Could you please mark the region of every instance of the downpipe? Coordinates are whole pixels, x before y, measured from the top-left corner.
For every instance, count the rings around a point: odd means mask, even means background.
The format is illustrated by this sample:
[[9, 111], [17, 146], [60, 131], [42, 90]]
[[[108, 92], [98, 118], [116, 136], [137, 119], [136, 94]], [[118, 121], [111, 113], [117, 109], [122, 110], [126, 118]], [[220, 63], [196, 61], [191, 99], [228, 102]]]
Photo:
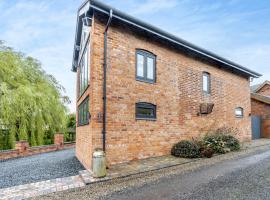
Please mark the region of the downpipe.
[[103, 126], [102, 130], [103, 142], [103, 150], [105, 153], [106, 149], [106, 117], [107, 113], [106, 110], [107, 104], [106, 89], [107, 71], [107, 32], [112, 20], [113, 14], [113, 10], [111, 9], [109, 14], [109, 18], [106, 25], [104, 33], [104, 58], [103, 71], [104, 75], [103, 82]]

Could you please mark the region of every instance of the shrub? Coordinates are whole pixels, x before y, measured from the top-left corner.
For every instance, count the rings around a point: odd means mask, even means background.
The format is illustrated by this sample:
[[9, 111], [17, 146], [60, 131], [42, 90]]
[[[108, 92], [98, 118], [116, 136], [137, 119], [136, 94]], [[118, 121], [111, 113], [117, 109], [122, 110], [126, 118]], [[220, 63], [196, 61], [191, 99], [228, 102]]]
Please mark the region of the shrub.
[[203, 140], [205, 145], [207, 148], [211, 148], [215, 153], [226, 153], [225, 149], [225, 147], [226, 149], [225, 144], [222, 140], [220, 136], [221, 135], [209, 135], [205, 136]]
[[226, 147], [230, 149], [230, 151], [235, 151], [240, 149], [240, 144], [239, 140], [234, 137], [235, 136], [229, 135], [222, 135], [222, 139], [225, 143]]
[[200, 155], [199, 146], [194, 142], [186, 140], [184, 140], [177, 143], [178, 144], [173, 145], [171, 152], [171, 154], [177, 157], [190, 158], [195, 158], [200, 157]]
[[214, 152], [215, 151], [211, 148], [206, 148], [202, 150], [201, 153], [201, 157], [205, 157], [210, 158], [213, 156]]
[[238, 139], [237, 139], [232, 135], [230, 134], [234, 133], [235, 135], [235, 129], [224, 127], [226, 128], [221, 128], [216, 130], [213, 134], [209, 135], [206, 135], [203, 140], [206, 147], [212, 148], [215, 153], [225, 153], [231, 151], [235, 151], [240, 149], [240, 143]]

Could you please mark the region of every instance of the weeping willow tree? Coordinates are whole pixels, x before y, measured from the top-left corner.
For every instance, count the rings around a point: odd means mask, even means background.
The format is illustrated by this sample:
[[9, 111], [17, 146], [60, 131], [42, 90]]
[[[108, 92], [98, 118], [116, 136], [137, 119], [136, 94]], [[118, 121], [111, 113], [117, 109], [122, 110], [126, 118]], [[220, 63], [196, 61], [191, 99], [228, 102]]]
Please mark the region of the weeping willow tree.
[[28, 57], [21, 53], [15, 51], [11, 48], [6, 46], [0, 40], [0, 127], [1, 131], [8, 130], [8, 143], [11, 148], [14, 147], [15, 140], [28, 140], [31, 146], [41, 145], [44, 144], [44, 134], [47, 132], [51, 132], [64, 131], [66, 120], [66, 109], [65, 104], [69, 101], [67, 97], [62, 96], [64, 89], [53, 76], [47, 74], [42, 70], [40, 62], [32, 57]]

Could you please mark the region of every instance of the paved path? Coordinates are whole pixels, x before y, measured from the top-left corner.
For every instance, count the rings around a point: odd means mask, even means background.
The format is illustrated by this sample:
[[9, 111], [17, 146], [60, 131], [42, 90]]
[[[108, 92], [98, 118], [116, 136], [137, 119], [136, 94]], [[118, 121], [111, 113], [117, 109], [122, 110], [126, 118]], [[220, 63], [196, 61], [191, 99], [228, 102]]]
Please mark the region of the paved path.
[[72, 176], [68, 177], [60, 178], [44, 181], [15, 186], [7, 188], [0, 189], [0, 200], [17, 200], [26, 199], [32, 197], [37, 197], [41, 195], [49, 194], [55, 192], [65, 191], [65, 190], [77, 188], [84, 187], [85, 185], [83, 181], [79, 175], [75, 175], [77, 176]]
[[167, 177], [162, 178], [155, 182], [150, 184], [146, 184], [140, 187], [129, 188], [119, 193], [114, 193], [104, 198], [104, 199], [117, 200], [127, 199], [132, 200], [144, 199], [145, 200], [156, 199], [154, 200], [183, 199], [190, 200], [197, 199], [208, 200], [217, 199], [221, 200], [234, 199], [252, 200], [259, 199], [270, 199], [270, 151], [259, 153], [260, 154], [251, 155], [247, 157], [230, 161], [226, 161], [210, 167], [205, 167], [193, 172], [182, 175]]
[[12, 159], [13, 160], [0, 161], [0, 188], [5, 188], [13, 186], [35, 182], [65, 177], [78, 175], [80, 170], [84, 169], [75, 156], [75, 149], [69, 149], [67, 150], [58, 151], [36, 155], [22, 158]]

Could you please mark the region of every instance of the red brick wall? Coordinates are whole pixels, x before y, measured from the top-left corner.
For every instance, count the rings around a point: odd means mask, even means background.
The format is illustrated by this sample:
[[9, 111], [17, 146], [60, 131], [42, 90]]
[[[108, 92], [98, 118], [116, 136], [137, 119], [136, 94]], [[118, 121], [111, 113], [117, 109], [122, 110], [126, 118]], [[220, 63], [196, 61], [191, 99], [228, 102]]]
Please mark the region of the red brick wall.
[[[111, 164], [149, 157], [169, 154], [172, 145], [178, 141], [185, 138], [197, 137], [212, 129], [222, 126], [237, 127], [240, 132], [239, 139], [244, 140], [251, 140], [250, 111], [250, 97], [249, 80], [187, 56], [180, 51], [152, 37], [147, 37], [126, 26], [113, 23], [110, 27], [108, 33], [108, 53], [107, 102], [107, 129], [106, 154], [109, 165]], [[90, 96], [90, 110], [92, 117], [89, 126], [77, 127], [77, 156], [87, 169], [91, 169], [92, 155], [93, 149], [102, 147], [102, 124], [98, 119], [98, 113], [102, 113], [103, 57], [103, 36], [105, 20], [100, 17], [94, 16], [91, 35], [91, 75], [90, 86], [87, 92]], [[135, 52], [136, 48], [144, 49], [153, 53], [157, 56], [157, 80], [155, 84], [144, 83], [135, 80]], [[140, 101], [152, 103], [157, 105], [157, 121], [135, 120], [135, 103]], [[202, 94], [202, 71], [208, 71], [211, 75], [211, 85], [212, 89], [210, 97]], [[212, 113], [206, 116], [198, 116], [199, 107], [202, 102], [213, 102], [215, 105]], [[234, 109], [239, 106], [244, 108], [244, 118], [235, 118]]]
[[263, 119], [268, 118], [270, 117], [270, 105], [267, 104], [256, 100], [255, 99], [251, 99], [251, 111], [252, 115], [257, 115], [262, 116]]
[[43, 153], [65, 149], [73, 148], [75, 147], [75, 143], [63, 143], [64, 139], [63, 134], [55, 134], [54, 143], [53, 145], [49, 145], [30, 147], [29, 149], [29, 145], [27, 141], [20, 141], [16, 142], [15, 149], [9, 150], [0, 150], [0, 160], [4, 160], [13, 158], [29, 156], [38, 154]]
[[256, 93], [266, 96], [270, 96], [270, 85], [269, 84], [265, 84], [260, 90], [256, 92]]

